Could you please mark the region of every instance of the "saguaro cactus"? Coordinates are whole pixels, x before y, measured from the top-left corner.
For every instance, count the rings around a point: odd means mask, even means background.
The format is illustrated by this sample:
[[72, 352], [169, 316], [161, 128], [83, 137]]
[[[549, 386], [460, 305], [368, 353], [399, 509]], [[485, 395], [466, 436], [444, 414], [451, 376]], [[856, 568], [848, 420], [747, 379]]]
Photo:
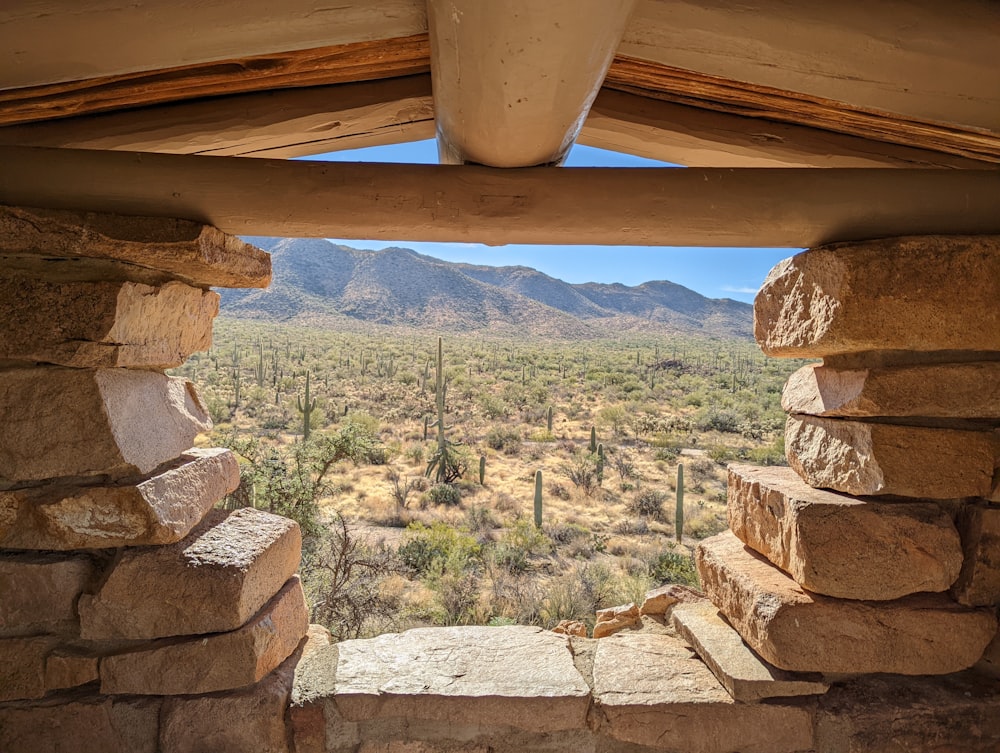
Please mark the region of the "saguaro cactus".
[[534, 520], [536, 527], [541, 528], [543, 516], [542, 489], [542, 470], [537, 470], [535, 476], [534, 501]]
[[448, 440], [445, 435], [446, 428], [444, 419], [445, 407], [446, 385], [443, 374], [443, 339], [439, 337], [437, 354], [436, 396], [437, 419], [433, 425], [438, 428], [438, 446], [428, 464], [425, 475], [429, 478], [433, 474], [436, 483], [450, 483], [461, 477], [464, 471], [454, 449], [454, 444]]
[[590, 438], [589, 451], [592, 453], [596, 453], [597, 449], [596, 427], [592, 426], [591, 431]]
[[546, 421], [547, 431], [548, 435], [552, 433], [553, 425], [553, 411], [552, 406], [549, 406], [547, 410]]
[[485, 473], [486, 467], [486, 456], [481, 454], [479, 461], [479, 482], [481, 486], [484, 486]]
[[675, 536], [677, 543], [681, 542], [683, 533], [684, 517], [684, 479], [683, 472], [684, 468], [683, 463], [679, 463], [677, 470], [676, 493], [675, 526]]
[[605, 453], [603, 444], [598, 444], [597, 451], [597, 456], [595, 466], [595, 471], [598, 485], [602, 485], [603, 481], [605, 462]]
[[310, 426], [311, 414], [316, 405], [316, 398], [310, 399], [310, 372], [306, 371], [305, 395], [304, 402], [300, 396], [297, 396], [297, 407], [299, 412], [303, 414], [303, 439], [308, 440], [310, 433]]

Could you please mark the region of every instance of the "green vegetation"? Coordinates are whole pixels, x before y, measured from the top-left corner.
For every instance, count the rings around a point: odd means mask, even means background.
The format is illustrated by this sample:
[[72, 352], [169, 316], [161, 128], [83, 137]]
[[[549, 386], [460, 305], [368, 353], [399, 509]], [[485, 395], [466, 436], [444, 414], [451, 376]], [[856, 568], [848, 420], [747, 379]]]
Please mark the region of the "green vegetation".
[[751, 342], [708, 338], [634, 336], [597, 342], [522, 341], [449, 336], [447, 362], [440, 339], [411, 331], [374, 330], [368, 335], [222, 319], [217, 324], [214, 348], [174, 371], [195, 381], [217, 427], [204, 443], [229, 445], [241, 456], [241, 486], [225, 503], [230, 506], [252, 505], [298, 519], [305, 536], [302, 571], [313, 614], [341, 638], [432, 624], [536, 624], [550, 627], [565, 617], [592, 623], [595, 609], [630, 601], [661, 582], [697, 583], [691, 553], [699, 539], [725, 529], [725, 462], [781, 462], [784, 417], [779, 404], [782, 382], [800, 364], [765, 359]]

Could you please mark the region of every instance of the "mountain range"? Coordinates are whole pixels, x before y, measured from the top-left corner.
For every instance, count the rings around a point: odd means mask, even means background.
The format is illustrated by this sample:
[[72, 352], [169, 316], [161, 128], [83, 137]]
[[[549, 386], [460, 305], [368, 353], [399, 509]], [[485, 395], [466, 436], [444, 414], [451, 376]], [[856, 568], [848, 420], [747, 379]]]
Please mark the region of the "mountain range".
[[695, 334], [745, 338], [752, 338], [752, 306], [729, 299], [710, 299], [670, 281], [654, 281], [635, 286], [595, 283], [571, 284], [524, 266], [496, 267], [442, 261], [405, 248], [388, 248], [378, 251], [361, 250], [319, 239], [283, 239], [248, 237], [247, 241], [272, 253], [273, 283], [267, 290], [222, 290], [222, 313], [229, 316], [354, 329], [374, 325], [415, 327], [435, 331], [487, 332], [565, 338], [601, 338], [624, 331]]

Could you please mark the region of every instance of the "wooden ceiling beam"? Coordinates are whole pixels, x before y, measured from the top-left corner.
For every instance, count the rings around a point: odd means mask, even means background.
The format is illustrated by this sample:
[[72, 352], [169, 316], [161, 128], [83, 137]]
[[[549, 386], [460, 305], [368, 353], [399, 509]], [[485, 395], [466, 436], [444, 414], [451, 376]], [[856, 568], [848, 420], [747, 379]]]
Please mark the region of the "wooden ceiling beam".
[[[0, 144], [145, 151], [181, 154], [289, 158], [342, 150], [434, 138], [435, 133], [430, 75], [425, 74], [366, 82], [227, 96], [0, 128]], [[598, 95], [578, 138], [579, 143], [685, 165], [711, 167], [988, 167], [989, 163], [804, 127], [684, 106], [604, 88]]]
[[285, 158], [434, 138], [433, 103], [429, 73], [374, 81], [216, 97], [123, 111], [12, 126], [0, 127], [0, 144], [124, 150], [185, 154]]
[[280, 53], [423, 35], [427, 32], [425, 0], [339, 0], [335, 3], [312, 0], [159, 0], [82, 2], [78, 0], [14, 0], [0, 4], [0, 88], [8, 89], [110, 77], [232, 60], [241, 60]]
[[972, 159], [1000, 160], [1000, 128], [993, 132], [902, 117], [883, 111], [868, 111], [839, 102], [669, 67], [619, 55], [615, 60], [605, 81], [606, 87], [656, 99], [743, 116], [757, 117], [857, 136], [877, 141], [884, 141], [954, 154]]
[[830, 242], [912, 234], [1000, 234], [1000, 170], [777, 169], [679, 169], [561, 168], [496, 169], [474, 166], [332, 163], [0, 146], [0, 204], [183, 218], [207, 223], [234, 234], [455, 242], [694, 246], [807, 247]]
[[497, 167], [520, 167], [561, 163], [571, 148], [614, 56], [635, 0], [507, 0], [499, 4], [477, 0], [428, 0], [428, 19], [437, 132], [440, 161], [445, 164], [475, 163]]
[[578, 143], [677, 164], [705, 167], [798, 167], [987, 168], [1000, 161], [1000, 156], [977, 159], [857, 137], [816, 128], [679, 104], [605, 88], [597, 96], [578, 139]]

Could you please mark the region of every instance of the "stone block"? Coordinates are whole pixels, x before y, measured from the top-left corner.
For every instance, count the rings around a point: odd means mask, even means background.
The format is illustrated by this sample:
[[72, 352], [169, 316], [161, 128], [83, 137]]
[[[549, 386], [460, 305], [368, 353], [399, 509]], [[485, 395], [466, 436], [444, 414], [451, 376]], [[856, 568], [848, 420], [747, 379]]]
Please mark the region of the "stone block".
[[856, 495], [892, 495], [928, 499], [951, 499], [965, 497], [986, 497], [991, 494], [998, 448], [997, 437], [993, 432], [917, 427], [795, 415], [787, 418], [785, 437], [786, 454], [789, 464], [810, 486], [835, 490]]
[[692, 588], [679, 584], [666, 584], [647, 592], [639, 611], [641, 615], [659, 616], [664, 615], [677, 603], [698, 603], [706, 600], [704, 595]]
[[599, 641], [594, 662], [594, 696], [596, 707], [592, 716], [592, 726], [598, 734], [619, 742], [693, 753], [797, 753], [813, 749], [812, 719], [809, 709], [775, 704], [737, 704], [706, 666], [679, 640], [670, 636], [624, 633]]
[[959, 603], [969, 606], [1000, 606], [1000, 506], [984, 504], [967, 504], [959, 514], [958, 525], [963, 544], [964, 560], [960, 574], [952, 589], [952, 594]]
[[159, 739], [160, 751], [171, 753], [289, 753], [290, 732], [285, 722], [295, 670], [299, 657], [298, 651], [258, 683], [249, 687], [226, 692], [203, 695], [170, 697], [164, 700], [160, 720]]
[[633, 602], [608, 609], [600, 610], [596, 613], [596, 619], [593, 634], [593, 638], [603, 638], [641, 623], [641, 617], [639, 609]]
[[299, 578], [294, 577], [248, 623], [237, 630], [184, 640], [166, 639], [127, 652], [103, 657], [100, 667], [101, 691], [106, 694], [177, 695], [201, 694], [253, 685], [279, 666], [299, 646], [308, 629], [308, 608]]
[[79, 368], [104, 368], [119, 367], [161, 369], [179, 366], [195, 351], [206, 350], [211, 346], [212, 322], [218, 312], [219, 294], [177, 282], [154, 286], [131, 282], [51, 282], [18, 275], [0, 275], [0, 317], [5, 323], [0, 339], [0, 359], [47, 363]]
[[838, 369], [826, 365], [810, 364], [793, 373], [786, 384], [782, 396], [782, 408], [789, 413], [831, 417], [863, 418], [868, 417], [902, 417], [992, 419], [1000, 418], [1000, 361], [921, 365], [876, 368]]
[[118, 479], [145, 475], [191, 448], [195, 436], [212, 425], [190, 382], [151, 371], [120, 369], [73, 369], [54, 367], [0, 369], [0, 448], [0, 484], [79, 476], [105, 476]]
[[86, 555], [60, 555], [35, 552], [20, 553], [2, 552], [0, 556], [0, 637], [25, 636], [47, 634], [78, 635], [79, 623], [76, 608], [78, 598], [92, 583], [100, 572], [94, 560]]
[[946, 591], [957, 578], [963, 561], [961, 540], [950, 516], [934, 502], [879, 502], [812, 488], [804, 483], [792, 469], [783, 467], [761, 468], [743, 465], [729, 465], [728, 510], [730, 528], [741, 541], [792, 576], [797, 583], [812, 592], [844, 599], [890, 600], [913, 593]]
[[588, 631], [585, 623], [573, 620], [561, 620], [556, 626], [551, 629], [554, 634], [567, 635], [588, 638]]
[[971, 671], [959, 674], [934, 678], [887, 676], [863, 677], [834, 685], [828, 694], [818, 700], [816, 716], [816, 752], [822, 753], [996, 753], [1000, 748], [1000, 684], [994, 679]]
[[754, 306], [755, 336], [763, 351], [770, 356], [806, 358], [871, 351], [1000, 351], [1000, 255], [1000, 236], [923, 236], [837, 244], [812, 249], [780, 262], [769, 274], [756, 297]]
[[160, 699], [148, 698], [112, 698], [81, 690], [61, 694], [38, 701], [0, 704], [0, 751], [12, 753], [159, 753], [158, 738]]
[[0, 492], [0, 546], [8, 548], [57, 550], [109, 548], [127, 546], [171, 544], [186, 536], [214, 505], [239, 485], [239, 465], [234, 453], [224, 448], [191, 448], [166, 467], [161, 467], [138, 482], [107, 485], [52, 484]]
[[99, 656], [86, 650], [60, 647], [56, 649], [46, 657], [45, 668], [45, 685], [47, 690], [71, 688], [97, 681], [99, 677]]
[[347, 721], [400, 718], [412, 721], [425, 720], [457, 724], [512, 727], [540, 733], [583, 728], [591, 691], [574, 665], [567, 638], [530, 626], [488, 627], [423, 628], [364, 640], [345, 641], [334, 647], [337, 651], [322, 650], [303, 660], [303, 671], [314, 676], [319, 665], [336, 678], [333, 692], [337, 708]]
[[189, 535], [177, 543], [164, 546], [126, 549], [95, 595], [84, 595], [79, 602], [82, 637], [88, 640], [117, 639], [144, 639], [223, 632], [239, 628], [275, 595], [297, 570], [301, 552], [301, 536], [297, 523], [251, 507], [230, 512], [213, 510]]
[[729, 531], [706, 540], [697, 549], [696, 562], [703, 587], [713, 603], [757, 654], [773, 665], [789, 671], [838, 674], [889, 673], [912, 675], [953, 673], [974, 665], [997, 630], [996, 616], [992, 610], [965, 608], [943, 594], [917, 594], [893, 601], [874, 602], [836, 599], [807, 592], [780, 570], [745, 546]]
[[21, 638], [0, 638], [0, 701], [41, 698], [46, 692], [45, 672], [46, 658], [61, 642], [58, 638], [51, 636], [38, 636]]
[[158, 270], [168, 277], [204, 287], [266, 288], [271, 280], [270, 256], [261, 250], [212, 227], [185, 220], [2, 206], [0, 210], [0, 253], [15, 256], [22, 255], [69, 259], [87, 258], [121, 262], [135, 269], [139, 281], [147, 280], [146, 269]]
[[680, 605], [672, 611], [672, 622], [681, 637], [691, 645], [735, 701], [754, 702], [767, 698], [823, 694], [830, 687], [816, 675], [798, 675], [786, 672], [767, 663], [752, 651], [712, 603], [706, 602]]

